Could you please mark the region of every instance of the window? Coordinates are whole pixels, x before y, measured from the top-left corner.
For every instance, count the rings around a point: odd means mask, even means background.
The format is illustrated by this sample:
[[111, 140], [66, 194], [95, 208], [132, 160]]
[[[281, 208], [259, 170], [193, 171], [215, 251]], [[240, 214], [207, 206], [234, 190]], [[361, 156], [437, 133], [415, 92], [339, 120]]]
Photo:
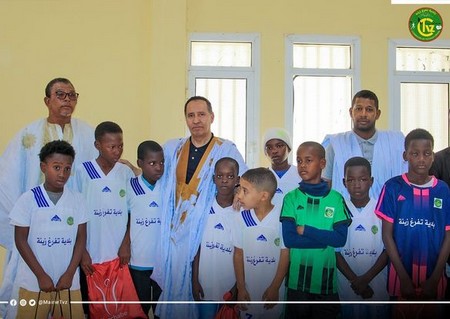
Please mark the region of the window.
[[215, 135], [231, 140], [235, 143], [249, 166], [254, 167], [259, 159], [259, 112], [257, 108], [259, 96], [257, 92], [259, 75], [259, 36], [254, 34], [192, 34], [190, 39], [189, 74], [189, 94], [205, 96], [211, 101], [215, 115], [212, 130]]
[[391, 74], [390, 78], [391, 116], [391, 128], [403, 131], [404, 135], [416, 128], [424, 128], [432, 134], [435, 140], [435, 151], [441, 150], [449, 145], [449, 115], [450, 73], [450, 43], [435, 41], [431, 44], [422, 44], [418, 46], [416, 42], [398, 41], [390, 41], [390, 66]]
[[359, 88], [359, 40], [355, 38], [340, 37], [300, 36], [288, 36], [286, 42], [286, 59], [287, 63], [286, 80], [286, 98], [287, 104], [286, 113], [286, 127], [292, 131], [294, 148], [306, 140], [322, 142], [326, 134], [331, 134], [351, 129], [351, 119], [348, 111], [351, 105], [352, 93]]

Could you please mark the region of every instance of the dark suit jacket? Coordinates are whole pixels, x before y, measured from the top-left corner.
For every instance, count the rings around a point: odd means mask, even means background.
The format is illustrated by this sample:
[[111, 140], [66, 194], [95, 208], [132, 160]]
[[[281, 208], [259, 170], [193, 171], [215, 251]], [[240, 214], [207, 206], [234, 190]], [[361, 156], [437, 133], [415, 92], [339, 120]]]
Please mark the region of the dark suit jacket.
[[430, 170], [430, 174], [434, 175], [437, 178], [442, 180], [448, 184], [450, 188], [450, 147], [449, 147], [435, 153], [434, 161]]
[[[430, 174], [435, 176], [437, 178], [444, 181], [444, 183], [445, 181], [450, 188], [450, 147], [449, 147], [435, 153], [434, 161], [431, 168], [430, 169]], [[447, 262], [450, 266], [450, 255], [447, 261]]]

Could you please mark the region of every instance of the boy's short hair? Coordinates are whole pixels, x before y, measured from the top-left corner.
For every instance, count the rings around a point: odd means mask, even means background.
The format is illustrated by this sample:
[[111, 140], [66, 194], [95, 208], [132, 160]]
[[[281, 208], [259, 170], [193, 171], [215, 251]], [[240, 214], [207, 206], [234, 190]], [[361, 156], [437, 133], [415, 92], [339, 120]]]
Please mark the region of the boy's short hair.
[[163, 150], [160, 144], [155, 141], [151, 140], [149, 140], [141, 142], [137, 149], [137, 158], [141, 160], [143, 160], [147, 152], [162, 152]]
[[353, 157], [349, 159], [348, 159], [344, 165], [344, 176], [346, 175], [347, 169], [347, 168], [357, 166], [361, 166], [366, 167], [370, 176], [371, 176], [372, 172], [371, 171], [371, 166], [370, 162], [366, 159], [362, 157]]
[[259, 191], [268, 191], [272, 198], [276, 191], [277, 187], [277, 183], [276, 179], [274, 175], [270, 170], [266, 168], [261, 167], [259, 168], [249, 169], [243, 174], [241, 178], [247, 181], [255, 187]]
[[41, 162], [45, 162], [46, 159], [50, 156], [54, 154], [60, 154], [70, 156], [74, 161], [75, 157], [75, 151], [71, 144], [63, 140], [55, 140], [50, 142], [49, 142], [42, 147], [39, 154], [39, 158]]
[[224, 162], [228, 162], [232, 164], [235, 168], [237, 173], [239, 173], [239, 164], [234, 158], [228, 157], [224, 157], [220, 159], [216, 162], [214, 169], [214, 173], [215, 172], [220, 164]]
[[404, 143], [404, 147], [405, 151], [407, 150], [412, 140], [416, 140], [423, 139], [431, 141], [432, 149], [434, 148], [434, 139], [432, 135], [426, 130], [421, 128], [417, 128], [409, 132], [405, 138]]
[[379, 107], [379, 101], [377, 95], [373, 92], [369, 90], [361, 90], [355, 94], [352, 100], [352, 104], [351, 106], [353, 107], [357, 98], [363, 98], [367, 99], [372, 100], [375, 102], [375, 106], [378, 111]]
[[308, 142], [303, 142], [298, 148], [298, 149], [301, 147], [312, 147], [316, 151], [317, 155], [320, 159], [325, 159], [325, 149], [320, 143], [312, 141], [306, 141]]
[[97, 125], [94, 135], [97, 141], [106, 134], [109, 133], [123, 133], [121, 127], [117, 124], [108, 120]]

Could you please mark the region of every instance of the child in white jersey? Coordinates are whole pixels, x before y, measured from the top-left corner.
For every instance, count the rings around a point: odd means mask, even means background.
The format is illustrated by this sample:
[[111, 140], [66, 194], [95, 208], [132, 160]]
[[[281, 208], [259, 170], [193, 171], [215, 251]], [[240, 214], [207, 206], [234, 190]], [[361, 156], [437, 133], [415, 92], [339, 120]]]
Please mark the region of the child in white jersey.
[[[130, 271], [139, 299], [146, 302], [157, 302], [161, 293], [161, 289], [157, 283], [149, 277], [152, 275], [157, 256], [157, 246], [161, 237], [161, 195], [162, 197], [161, 183], [156, 183], [164, 173], [164, 156], [162, 147], [156, 141], [144, 141], [138, 146], [137, 153], [137, 165], [142, 170], [142, 174], [132, 178], [128, 184], [127, 193], [127, 199], [130, 216], [130, 232], [131, 250]], [[156, 304], [144, 303], [141, 306], [145, 314], [149, 314], [150, 306], [155, 313]]]
[[[234, 216], [238, 213], [233, 210], [234, 189], [239, 182], [239, 165], [237, 161], [230, 157], [226, 157], [216, 161], [213, 179], [217, 190], [216, 196], [209, 212], [203, 234], [201, 244], [193, 262], [192, 281], [193, 298], [197, 301], [203, 300], [222, 301], [225, 293], [230, 290], [235, 283], [235, 278], [233, 266], [233, 253], [234, 249], [231, 232], [233, 225]], [[200, 304], [198, 308], [200, 319], [214, 318], [218, 310], [219, 304]]]
[[290, 191], [298, 187], [301, 180], [296, 166], [289, 163], [288, 158], [290, 151], [291, 153], [292, 145], [291, 138], [288, 132], [282, 128], [271, 128], [266, 131], [263, 141], [264, 149], [265, 154], [270, 161], [271, 165], [270, 169], [273, 173], [277, 181], [277, 188], [271, 203], [277, 206], [282, 207], [284, 195]]
[[274, 206], [271, 201], [277, 187], [276, 179], [271, 171], [265, 168], [248, 169], [241, 177], [238, 198], [240, 203], [244, 210], [236, 215], [233, 233], [234, 255], [233, 259], [238, 291], [238, 301], [267, 301], [271, 303], [261, 304], [241, 304], [241, 318], [279, 318], [282, 311], [281, 305], [273, 303], [279, 300], [283, 300], [285, 288], [283, 282], [289, 266], [289, 250], [284, 247], [280, 219], [280, 207]]
[[[69, 304], [69, 301], [81, 301], [79, 281], [78, 265], [85, 247], [86, 239], [86, 206], [81, 194], [64, 187], [70, 175], [75, 152], [72, 146], [64, 141], [57, 140], [48, 143], [42, 148], [39, 155], [41, 170], [45, 178], [44, 183], [23, 194], [19, 199], [10, 214], [11, 224], [15, 226], [15, 243], [21, 257], [19, 261], [14, 290], [19, 292], [19, 300], [27, 300], [26, 305], [20, 305], [17, 310], [17, 318], [48, 318], [51, 314], [55, 317], [78, 318], [84, 316], [81, 304]], [[54, 308], [53, 314], [51, 303], [56, 301], [60, 302], [60, 306]], [[36, 301], [33, 305], [31, 300]]]
[[[81, 267], [85, 275], [91, 275], [94, 270], [92, 264], [102, 263], [119, 257], [121, 265], [127, 265], [130, 259], [129, 237], [125, 236], [128, 222], [128, 211], [126, 199], [126, 192], [127, 184], [134, 175], [132, 170], [126, 165], [118, 162], [123, 152], [123, 131], [117, 123], [107, 121], [99, 124], [95, 130], [95, 146], [99, 152], [99, 157], [83, 163], [75, 171], [76, 185], [87, 201], [89, 221], [87, 227], [87, 239], [86, 248], [81, 261]], [[87, 300], [87, 289], [85, 285], [85, 278], [81, 276], [83, 299]]]
[[[338, 269], [338, 292], [340, 300], [347, 301], [387, 301], [389, 298], [386, 287], [387, 279], [387, 254], [384, 249], [381, 230], [381, 222], [375, 214], [376, 199], [370, 198], [369, 191], [374, 179], [371, 175], [371, 166], [368, 160], [362, 157], [352, 157], [344, 164], [344, 178], [343, 182], [349, 193], [350, 199], [345, 202], [352, 215], [352, 223], [349, 227], [346, 244], [341, 248], [336, 249], [336, 261]], [[388, 318], [388, 305], [350, 304], [343, 304], [341, 307], [343, 319], [358, 318]]]

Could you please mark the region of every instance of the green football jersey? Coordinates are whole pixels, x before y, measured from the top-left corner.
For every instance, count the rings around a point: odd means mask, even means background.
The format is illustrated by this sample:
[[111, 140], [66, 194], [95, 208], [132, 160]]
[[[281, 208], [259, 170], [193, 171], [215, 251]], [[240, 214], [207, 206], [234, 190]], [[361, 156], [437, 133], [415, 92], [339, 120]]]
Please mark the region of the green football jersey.
[[[325, 248], [290, 248], [290, 264], [288, 282], [288, 287], [292, 289], [315, 294], [331, 294], [337, 292], [335, 247], [328, 246]], [[345, 222], [350, 223], [349, 213], [342, 196], [338, 192], [331, 190], [325, 197], [317, 197], [311, 196], [298, 189], [296, 189], [285, 195], [281, 216], [281, 220], [286, 219], [291, 219], [295, 221], [296, 225], [306, 225], [314, 227], [318, 229], [332, 231], [335, 224]]]

